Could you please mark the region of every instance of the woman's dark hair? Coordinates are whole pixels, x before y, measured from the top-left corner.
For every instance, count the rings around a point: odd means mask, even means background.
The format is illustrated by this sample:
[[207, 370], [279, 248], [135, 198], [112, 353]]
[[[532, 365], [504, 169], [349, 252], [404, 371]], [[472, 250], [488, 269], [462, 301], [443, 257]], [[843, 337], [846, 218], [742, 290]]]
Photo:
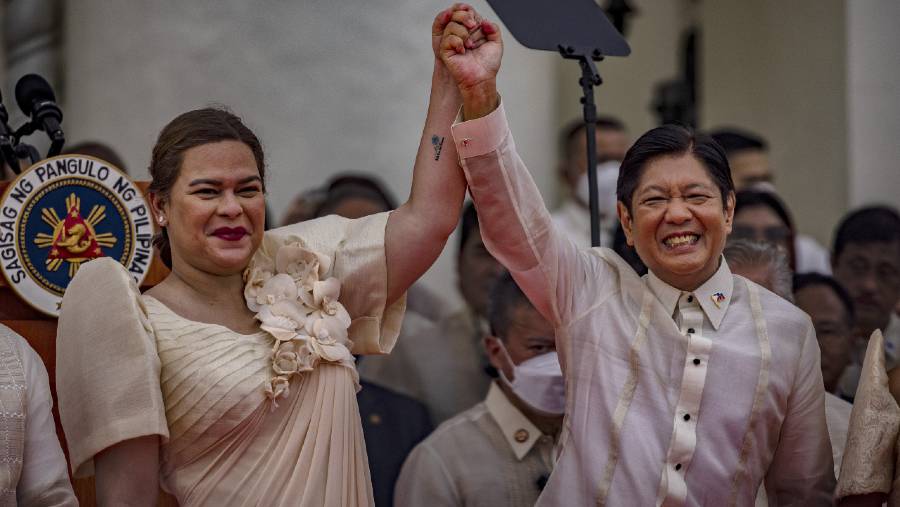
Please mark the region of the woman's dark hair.
[[[265, 181], [265, 163], [263, 150], [259, 139], [242, 121], [238, 116], [222, 108], [209, 107], [183, 113], [167, 124], [160, 133], [153, 149], [149, 170], [152, 179], [147, 191], [157, 194], [163, 203], [169, 199], [172, 188], [179, 175], [185, 152], [192, 148], [211, 143], [232, 140], [241, 142], [249, 147], [254, 156], [261, 180]], [[171, 268], [171, 253], [168, 236], [165, 227], [161, 233], [154, 236], [153, 244], [158, 249], [161, 259], [167, 267]]]
[[641, 136], [628, 151], [621, 165], [617, 185], [617, 199], [623, 203], [630, 212], [632, 211], [632, 197], [648, 164], [652, 161], [662, 157], [680, 156], [689, 153], [702, 163], [711, 178], [719, 189], [723, 203], [723, 209], [727, 204], [727, 196], [734, 188], [731, 172], [724, 150], [710, 136], [696, 132], [684, 126], [673, 124], [667, 124], [650, 130]]
[[789, 235], [787, 239], [787, 252], [789, 264], [792, 270], [796, 270], [796, 255], [794, 243], [796, 232], [795, 226], [790, 213], [786, 205], [777, 195], [772, 192], [761, 190], [744, 189], [736, 193], [736, 201], [734, 215], [736, 218], [741, 211], [760, 206], [767, 207], [779, 217], [789, 231]]

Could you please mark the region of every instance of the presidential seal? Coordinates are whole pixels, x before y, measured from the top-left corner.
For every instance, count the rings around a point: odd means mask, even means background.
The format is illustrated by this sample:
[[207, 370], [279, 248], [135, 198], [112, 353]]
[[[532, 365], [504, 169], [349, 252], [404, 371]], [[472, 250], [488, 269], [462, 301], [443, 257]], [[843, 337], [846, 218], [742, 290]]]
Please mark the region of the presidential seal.
[[63, 155], [43, 160], [26, 170], [10, 183], [0, 201], [0, 268], [9, 285], [21, 298], [40, 311], [58, 317], [62, 297], [70, 281], [82, 264], [98, 257], [111, 257], [125, 266], [139, 286], [151, 264], [153, 227], [149, 219], [149, 209], [140, 191], [122, 172], [105, 161], [83, 155]]

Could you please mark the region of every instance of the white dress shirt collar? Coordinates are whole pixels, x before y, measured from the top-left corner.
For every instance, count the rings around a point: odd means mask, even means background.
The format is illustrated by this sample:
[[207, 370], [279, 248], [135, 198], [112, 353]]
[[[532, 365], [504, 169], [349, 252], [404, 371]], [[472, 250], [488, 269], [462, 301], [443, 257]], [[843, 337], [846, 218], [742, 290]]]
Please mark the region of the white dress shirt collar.
[[485, 400], [485, 405], [488, 411], [500, 427], [505, 438], [519, 461], [523, 459], [543, 435], [541, 431], [519, 410], [514, 406], [496, 382], [492, 382]]
[[[730, 303], [733, 291], [733, 276], [723, 256], [719, 267], [712, 277], [690, 294], [696, 297], [699, 304], [715, 330], [718, 330]], [[647, 278], [650, 289], [663, 306], [669, 315], [673, 315], [679, 300], [686, 292], [673, 287], [662, 280], [651, 271], [648, 271]]]

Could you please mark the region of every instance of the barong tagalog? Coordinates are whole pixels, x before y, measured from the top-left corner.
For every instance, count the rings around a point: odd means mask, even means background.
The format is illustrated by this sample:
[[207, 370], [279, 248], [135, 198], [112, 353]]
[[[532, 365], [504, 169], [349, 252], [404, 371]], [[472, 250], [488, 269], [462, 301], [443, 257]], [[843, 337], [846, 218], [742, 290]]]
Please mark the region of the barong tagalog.
[[82, 264], [101, 257], [109, 257], [124, 265], [136, 284], [140, 285], [148, 270], [153, 256], [152, 245], [153, 227], [150, 221], [149, 210], [141, 192], [123, 172], [103, 160], [83, 155], [65, 155], [42, 160], [21, 173], [6, 189], [0, 201], [0, 269], [10, 286], [22, 299], [37, 310], [54, 317], [58, 316], [62, 297], [70, 281]]

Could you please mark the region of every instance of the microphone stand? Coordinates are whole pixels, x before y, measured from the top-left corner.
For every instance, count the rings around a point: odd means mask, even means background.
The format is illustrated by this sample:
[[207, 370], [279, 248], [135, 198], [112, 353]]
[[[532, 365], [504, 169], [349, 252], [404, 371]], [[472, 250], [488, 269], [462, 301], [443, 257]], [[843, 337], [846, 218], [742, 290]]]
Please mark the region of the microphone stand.
[[601, 247], [600, 234], [598, 193], [596, 167], [597, 163], [596, 142], [596, 132], [597, 110], [594, 98], [594, 86], [602, 85], [602, 79], [593, 60], [602, 61], [603, 57], [596, 48], [590, 55], [580, 52], [571, 46], [558, 45], [558, 49], [563, 58], [577, 60], [582, 72], [579, 82], [582, 88], [583, 94], [580, 101], [583, 106], [583, 114], [585, 129], [587, 153], [587, 169], [589, 192], [591, 247]]
[[[12, 170], [14, 174], [18, 175], [21, 171], [15, 149], [15, 137], [10, 131], [8, 124], [8, 112], [1, 102], [0, 104], [0, 156]], [[0, 171], [0, 178], [2, 178], [2, 171]]]

